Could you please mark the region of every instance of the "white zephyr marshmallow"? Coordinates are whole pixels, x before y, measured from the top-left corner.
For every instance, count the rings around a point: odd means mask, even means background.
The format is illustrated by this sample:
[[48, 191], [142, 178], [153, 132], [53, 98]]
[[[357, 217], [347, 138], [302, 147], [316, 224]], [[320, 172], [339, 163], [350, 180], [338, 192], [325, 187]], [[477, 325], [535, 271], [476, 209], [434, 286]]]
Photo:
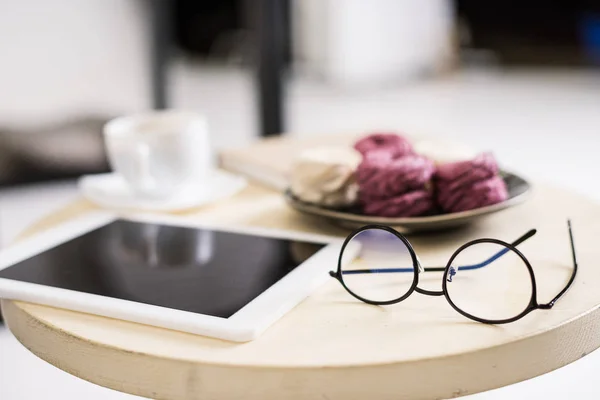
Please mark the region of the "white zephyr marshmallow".
[[355, 176], [356, 169], [362, 158], [361, 154], [352, 148], [348, 147], [319, 147], [303, 151], [295, 160], [290, 177], [292, 193], [302, 201], [330, 207], [341, 207], [350, 206], [356, 203], [358, 195], [358, 187]]

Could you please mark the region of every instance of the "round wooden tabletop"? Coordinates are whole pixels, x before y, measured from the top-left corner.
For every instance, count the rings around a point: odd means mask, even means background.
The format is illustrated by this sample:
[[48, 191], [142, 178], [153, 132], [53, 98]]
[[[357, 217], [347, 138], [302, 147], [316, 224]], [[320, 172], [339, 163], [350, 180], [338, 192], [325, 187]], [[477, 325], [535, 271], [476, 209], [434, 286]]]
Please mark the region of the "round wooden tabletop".
[[[384, 307], [366, 305], [351, 298], [333, 278], [253, 342], [239, 344], [117, 320], [26, 303], [2, 300], [3, 313], [13, 334], [34, 354], [71, 374], [106, 387], [151, 398], [280, 399], [431, 399], [456, 397], [507, 385], [542, 374], [579, 359], [600, 346], [600, 245], [600, 205], [571, 193], [536, 185], [532, 198], [523, 205], [492, 215], [469, 227], [430, 235], [422, 234], [409, 236], [424, 265], [444, 264], [453, 251], [466, 241], [481, 237], [493, 237], [510, 241], [532, 228], [538, 228], [538, 234], [519, 247], [532, 263], [538, 283], [540, 302], [549, 301], [564, 285], [572, 269], [566, 219], [571, 217], [579, 260], [579, 273], [571, 290], [550, 310], [537, 310], [515, 323], [496, 326], [473, 322], [456, 313], [443, 298], [414, 295], [400, 304]], [[317, 220], [312, 220], [288, 209], [279, 193], [252, 186], [226, 202], [186, 214], [190, 219], [308, 231], [342, 235], [346, 232]], [[50, 216], [29, 230], [30, 234], [94, 209], [90, 204], [82, 200]], [[433, 272], [433, 278], [421, 278], [425, 288], [439, 288], [442, 276]]]

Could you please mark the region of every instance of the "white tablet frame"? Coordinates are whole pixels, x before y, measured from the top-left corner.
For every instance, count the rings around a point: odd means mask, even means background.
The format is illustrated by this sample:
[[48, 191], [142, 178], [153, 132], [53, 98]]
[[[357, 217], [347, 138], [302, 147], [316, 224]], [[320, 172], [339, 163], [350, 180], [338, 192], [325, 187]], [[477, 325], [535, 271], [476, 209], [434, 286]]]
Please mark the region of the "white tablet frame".
[[89, 213], [56, 226], [24, 240], [0, 252], [0, 270], [8, 267], [107, 224], [119, 219], [205, 229], [321, 243], [327, 245], [227, 319], [119, 299], [8, 279], [0, 278], [0, 298], [30, 302], [87, 313], [228, 340], [242, 342], [253, 340], [272, 324], [302, 301], [329, 278], [328, 271], [335, 270], [340, 249], [343, 240], [337, 237], [273, 229], [216, 225], [192, 220], [180, 216], [159, 214], [120, 214], [99, 211]]

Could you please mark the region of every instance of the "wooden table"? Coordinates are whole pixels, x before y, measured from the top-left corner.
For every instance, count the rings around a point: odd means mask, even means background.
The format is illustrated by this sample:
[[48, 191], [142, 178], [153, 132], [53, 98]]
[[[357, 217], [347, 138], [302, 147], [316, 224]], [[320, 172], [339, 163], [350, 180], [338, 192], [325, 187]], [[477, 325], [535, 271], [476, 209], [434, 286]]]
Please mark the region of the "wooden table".
[[[521, 248], [533, 264], [537, 278], [540, 302], [549, 300], [564, 284], [571, 270], [566, 218], [572, 217], [580, 270], [572, 289], [549, 311], [537, 311], [512, 325], [492, 326], [471, 322], [457, 313], [441, 298], [414, 295], [403, 303], [387, 307], [370, 306], [353, 300], [334, 279], [327, 283], [253, 342], [238, 344], [122, 321], [21, 302], [2, 301], [3, 312], [12, 332], [34, 354], [69, 373], [106, 387], [151, 398], [256, 399], [431, 399], [456, 397], [506, 385], [542, 374], [579, 359], [600, 346], [600, 245], [600, 206], [586, 199], [557, 189], [537, 185], [531, 200], [524, 205], [493, 215], [470, 227], [433, 235], [417, 235], [409, 237], [425, 266], [444, 263], [455, 248], [469, 239], [491, 236], [510, 241], [531, 228], [538, 228], [538, 234]], [[192, 220], [292, 229], [338, 235], [347, 233], [322, 222], [306, 218], [287, 209], [279, 193], [251, 185], [240, 194], [221, 204], [196, 210], [185, 215]], [[81, 200], [39, 222], [29, 230], [31, 234], [92, 210], [93, 206]], [[439, 286], [440, 275], [423, 280], [424, 288]]]

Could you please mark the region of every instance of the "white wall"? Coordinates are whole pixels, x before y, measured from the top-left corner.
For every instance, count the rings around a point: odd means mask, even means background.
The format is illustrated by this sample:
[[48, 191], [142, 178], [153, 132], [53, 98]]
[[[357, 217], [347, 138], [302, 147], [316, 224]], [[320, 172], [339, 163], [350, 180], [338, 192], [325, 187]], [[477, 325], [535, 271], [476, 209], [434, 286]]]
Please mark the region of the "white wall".
[[88, 112], [127, 112], [149, 106], [148, 61], [146, 32], [149, 13], [147, 7], [149, 2], [142, 0], [0, 0], [0, 126], [8, 123], [21, 124], [36, 124]]
[[294, 28], [295, 52], [307, 70], [340, 86], [383, 86], [416, 78], [446, 67], [451, 60], [453, 51], [454, 19], [452, 0], [295, 0], [294, 5]]

